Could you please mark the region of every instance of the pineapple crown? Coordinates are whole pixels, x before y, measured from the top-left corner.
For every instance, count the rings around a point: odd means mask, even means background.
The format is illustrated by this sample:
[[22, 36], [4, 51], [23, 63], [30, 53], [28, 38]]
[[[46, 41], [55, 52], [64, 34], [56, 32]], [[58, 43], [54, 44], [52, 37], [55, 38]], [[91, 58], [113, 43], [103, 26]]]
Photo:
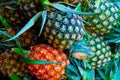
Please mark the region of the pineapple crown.
[[[78, 59], [84, 59], [84, 57], [82, 58], [82, 56], [86, 56], [85, 59], [88, 57], [89, 58], [91, 56], [95, 54], [92, 51], [90, 51], [90, 47], [87, 46], [87, 44], [88, 42], [84, 39], [80, 41], [75, 42], [73, 45], [71, 45], [71, 47], [70, 47], [70, 55], [72, 55], [73, 57], [76, 57], [77, 56]], [[75, 56], [75, 55], [77, 55]], [[81, 54], [81, 55], [80, 54]], [[81, 58], [80, 58], [81, 57]]]
[[94, 68], [93, 70], [92, 68], [87, 61], [83, 60], [79, 60], [72, 57], [69, 57], [70, 63], [66, 68], [66, 74], [65, 75], [67, 76], [68, 80], [94, 80], [95, 76]]
[[120, 78], [119, 74], [120, 76], [120, 58], [116, 59], [113, 59], [106, 64], [103, 68], [97, 68], [96, 71], [98, 74], [96, 75], [96, 79], [103, 80], [119, 80]]

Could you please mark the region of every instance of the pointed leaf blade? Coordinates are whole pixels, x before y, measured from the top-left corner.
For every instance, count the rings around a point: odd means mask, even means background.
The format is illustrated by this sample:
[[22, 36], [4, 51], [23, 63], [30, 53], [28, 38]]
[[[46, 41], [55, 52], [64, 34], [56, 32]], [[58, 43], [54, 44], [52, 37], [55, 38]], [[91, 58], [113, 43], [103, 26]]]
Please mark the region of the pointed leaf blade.
[[42, 25], [40, 30], [39, 35], [40, 36], [43, 30], [46, 20], [47, 15], [47, 11], [43, 11], [42, 14]]
[[102, 70], [98, 69], [96, 69], [100, 76], [103, 80], [107, 80], [106, 77], [106, 76]]
[[28, 58], [24, 58], [20, 61], [27, 64], [61, 64], [58, 62], [53, 62], [42, 60], [33, 60]]
[[11, 38], [6, 41], [8, 41], [12, 40], [16, 38], [22, 34], [27, 30], [32, 27], [41, 15], [41, 12], [39, 12], [34, 16], [33, 16], [27, 24], [14, 36]]
[[94, 15], [99, 13], [86, 12], [82, 12], [76, 11], [72, 9], [68, 8], [61, 4], [55, 3], [54, 2], [51, 6], [61, 11], [71, 13], [81, 15], [87, 15], [85, 16], [90, 15]]
[[12, 75], [8, 77], [12, 80], [22, 80], [20, 77], [15, 74], [12, 74]]
[[19, 48], [12, 48], [12, 49], [15, 53], [24, 57], [27, 55], [27, 57], [30, 53], [27, 51], [23, 49]]

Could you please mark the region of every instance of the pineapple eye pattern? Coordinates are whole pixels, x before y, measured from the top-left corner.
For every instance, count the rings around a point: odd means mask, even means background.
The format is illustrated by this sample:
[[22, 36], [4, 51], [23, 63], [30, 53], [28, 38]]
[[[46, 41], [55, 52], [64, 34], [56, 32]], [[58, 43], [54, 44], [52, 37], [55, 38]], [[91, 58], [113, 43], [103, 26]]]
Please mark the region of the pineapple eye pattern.
[[88, 44], [90, 47], [91, 51], [95, 53], [90, 59], [90, 64], [94, 67], [92, 68], [100, 67], [104, 65], [105, 65], [105, 63], [109, 61], [110, 59], [111, 61], [111, 54], [110, 47], [108, 46], [106, 41], [104, 41], [102, 37], [97, 37], [93, 39], [90, 41], [90, 44]]
[[[85, 33], [84, 32], [84, 26], [81, 20], [82, 19], [79, 15], [73, 14], [68, 13], [59, 11], [57, 10], [51, 10], [53, 11], [49, 11], [48, 14], [50, 16], [47, 16], [47, 20], [48, 19], [46, 23], [48, 24], [44, 25], [47, 27], [44, 27], [48, 29], [45, 29], [44, 34], [46, 36], [46, 40], [55, 47], [57, 46], [58, 47], [62, 49], [62, 50], [67, 49], [69, 48], [72, 43], [78, 40], [81, 40], [83, 37]], [[52, 39], [50, 38], [49, 37], [49, 36], [53, 36]], [[55, 32], [53, 34], [53, 31], [57, 31]]]
[[32, 48], [30, 54], [30, 56], [29, 57], [35, 60], [44, 60], [56, 62], [61, 62], [61, 64], [44, 64], [32, 65], [28, 65], [28, 69], [29, 69], [31, 74], [35, 76], [39, 79], [46, 80], [50, 79], [51, 80], [57, 80], [61, 78], [62, 78], [65, 73], [65, 69], [68, 64], [69, 64], [69, 59], [68, 61], [67, 55], [60, 50], [52, 47], [46, 44], [39, 44], [41, 45], [37, 45], [33, 47]]
[[[93, 30], [94, 32], [95, 33], [103, 35], [103, 34], [108, 33], [117, 25], [118, 18], [119, 14], [119, 10], [118, 9], [113, 3], [109, 2], [101, 2], [98, 8], [94, 9], [95, 14], [96, 13], [100, 13], [98, 15], [92, 16], [88, 18], [87, 19], [91, 25], [88, 27], [86, 27], [87, 30], [90, 31], [88, 30]], [[92, 34], [92, 32], [89, 33]]]

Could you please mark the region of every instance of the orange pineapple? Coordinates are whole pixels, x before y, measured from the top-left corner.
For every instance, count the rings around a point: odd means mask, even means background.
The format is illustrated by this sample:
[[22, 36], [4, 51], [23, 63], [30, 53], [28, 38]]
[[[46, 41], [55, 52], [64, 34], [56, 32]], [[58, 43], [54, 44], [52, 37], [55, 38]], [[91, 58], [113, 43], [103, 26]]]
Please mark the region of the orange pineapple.
[[65, 69], [66, 67], [69, 63], [69, 61], [66, 55], [66, 53], [65, 55], [62, 51], [52, 47], [46, 44], [39, 44], [41, 45], [37, 45], [33, 47], [32, 46], [30, 50], [30, 54], [29, 58], [36, 60], [43, 60], [57, 62], [61, 62], [61, 64], [40, 64], [34, 65], [32, 64], [28, 65], [28, 68], [31, 74], [39, 79], [44, 80], [56, 80], [60, 79], [64, 76], [65, 72]]

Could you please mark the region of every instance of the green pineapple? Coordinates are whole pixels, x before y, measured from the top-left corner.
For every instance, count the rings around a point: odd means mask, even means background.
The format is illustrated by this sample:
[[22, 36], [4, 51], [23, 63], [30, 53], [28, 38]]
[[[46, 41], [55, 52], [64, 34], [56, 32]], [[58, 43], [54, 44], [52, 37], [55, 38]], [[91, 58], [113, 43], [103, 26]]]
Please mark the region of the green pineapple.
[[[107, 42], [103, 40], [103, 37], [96, 37], [92, 38], [89, 42], [88, 40], [87, 45], [85, 42], [85, 45], [81, 44], [81, 40], [80, 42], [76, 42], [73, 46], [72, 45], [70, 49], [71, 49], [72, 56], [79, 59], [88, 59], [89, 62], [93, 67], [94, 68], [100, 67], [105, 65], [105, 63], [109, 61], [110, 59], [111, 61], [112, 54], [110, 48], [107, 43]], [[91, 51], [92, 53], [93, 54], [90, 53]]]
[[90, 34], [95, 34], [93, 33], [98, 34], [104, 35], [102, 34], [109, 33], [114, 27], [115, 29], [116, 24], [117, 26], [117, 22], [118, 20], [120, 15], [119, 14], [119, 9], [118, 8], [114, 3], [106, 1], [102, 2], [104, 1], [98, 2], [97, 1], [95, 2], [99, 4], [95, 5], [92, 6], [94, 6], [92, 10], [91, 11], [95, 12], [93, 13], [98, 13], [98, 14], [91, 16], [87, 16], [86, 18], [86, 16], [83, 18], [89, 22], [89, 25], [86, 25], [86, 28]]
[[27, 76], [28, 74], [28, 72], [25, 64], [19, 61], [23, 58], [22, 57], [16, 54], [11, 50], [6, 50], [4, 53], [0, 54], [0, 62], [1, 60], [0, 66], [1, 64], [0, 69], [0, 73], [1, 71], [4, 75], [8, 75], [9, 76], [13, 74], [13, 73], [19, 76], [24, 77], [22, 76]]
[[64, 12], [56, 10], [57, 9], [53, 9], [50, 11], [48, 11], [47, 16], [47, 20], [45, 25], [44, 34], [46, 40], [55, 47], [59, 47], [59, 48], [64, 50], [69, 48], [72, 43], [78, 40], [81, 40], [83, 37], [85, 33], [84, 30], [84, 26], [81, 20], [82, 19], [81, 16], [74, 14]]
[[104, 64], [110, 60], [111, 60], [111, 54], [112, 56], [110, 49], [110, 48], [107, 43], [108, 42], [104, 41], [102, 37], [98, 37], [96, 38], [92, 40], [91, 39], [89, 46], [92, 48], [90, 48], [93, 53], [94, 51], [95, 55], [90, 58], [90, 62], [92, 66], [96, 67], [100, 67], [104, 65]]

